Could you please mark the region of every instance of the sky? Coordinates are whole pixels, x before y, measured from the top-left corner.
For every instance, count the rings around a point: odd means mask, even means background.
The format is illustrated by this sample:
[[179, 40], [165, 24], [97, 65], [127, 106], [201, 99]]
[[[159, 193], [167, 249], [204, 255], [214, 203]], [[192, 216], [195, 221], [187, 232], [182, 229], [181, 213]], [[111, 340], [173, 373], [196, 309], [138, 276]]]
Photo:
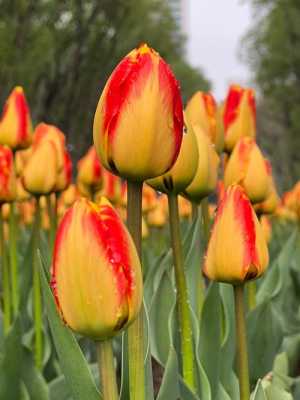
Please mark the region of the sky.
[[240, 40], [250, 26], [251, 22], [251, 10], [248, 4], [239, 0], [186, 0], [188, 4], [187, 23], [187, 32], [188, 36], [187, 53], [188, 59], [192, 65], [201, 67], [214, 86], [212, 91], [217, 99], [220, 100], [225, 96], [229, 84], [233, 82], [243, 84], [249, 83], [250, 77], [250, 70], [239, 59], [238, 54], [240, 46]]

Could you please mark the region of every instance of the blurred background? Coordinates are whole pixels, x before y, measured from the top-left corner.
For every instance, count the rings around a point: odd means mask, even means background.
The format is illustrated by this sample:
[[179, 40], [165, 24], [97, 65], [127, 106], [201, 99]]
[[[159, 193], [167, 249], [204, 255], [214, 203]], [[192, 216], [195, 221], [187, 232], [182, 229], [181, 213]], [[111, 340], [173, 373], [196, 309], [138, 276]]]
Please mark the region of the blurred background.
[[15, 85], [23, 85], [30, 107], [34, 123], [42, 121], [56, 125], [65, 132], [74, 162], [85, 152], [92, 142], [92, 122], [97, 103], [103, 87], [112, 70], [125, 54], [142, 42], [146, 42], [157, 50], [171, 65], [181, 85], [184, 103], [197, 90], [211, 90], [218, 101], [224, 99], [229, 84], [234, 82], [255, 87], [257, 96], [258, 141], [265, 153], [271, 160], [280, 190], [286, 190], [299, 178], [300, 154], [300, 0], [213, 0], [207, 1], [193, 0], [0, 0], [0, 108]]

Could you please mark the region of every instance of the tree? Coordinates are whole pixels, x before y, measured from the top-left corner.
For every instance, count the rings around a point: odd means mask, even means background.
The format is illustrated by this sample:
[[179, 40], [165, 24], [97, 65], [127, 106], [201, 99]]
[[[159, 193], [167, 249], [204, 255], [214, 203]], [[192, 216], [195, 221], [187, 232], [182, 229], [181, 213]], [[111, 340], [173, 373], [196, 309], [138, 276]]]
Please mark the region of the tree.
[[167, 0], [114, 0], [112, 5], [112, 0], [0, 0], [1, 15], [0, 20], [0, 101], [3, 102], [12, 88], [17, 84], [24, 86], [35, 122], [43, 121], [57, 125], [66, 133], [74, 159], [78, 158], [92, 142], [92, 125], [95, 109], [104, 84], [115, 66], [130, 50], [142, 42], [147, 42], [159, 52], [173, 66], [181, 83], [184, 98], [189, 97], [196, 89], [208, 90], [209, 84], [200, 71], [194, 69], [188, 65], [183, 56], [183, 38], [170, 10]]
[[265, 137], [260, 134], [262, 141], [266, 147], [273, 161], [275, 168], [281, 179], [283, 189], [287, 189], [299, 177], [300, 155], [300, 54], [298, 50], [300, 45], [300, 0], [251, 0], [254, 11], [255, 22], [245, 38], [244, 54], [252, 69], [256, 83], [262, 96], [259, 109], [264, 113], [259, 119], [259, 130], [263, 130]]

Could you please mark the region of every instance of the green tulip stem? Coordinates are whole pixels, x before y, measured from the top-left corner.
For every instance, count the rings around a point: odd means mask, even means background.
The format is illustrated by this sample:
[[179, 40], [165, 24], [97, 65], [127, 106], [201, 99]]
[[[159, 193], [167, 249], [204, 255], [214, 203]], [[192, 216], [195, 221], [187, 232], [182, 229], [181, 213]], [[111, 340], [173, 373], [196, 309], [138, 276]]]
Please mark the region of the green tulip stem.
[[99, 374], [100, 382], [101, 382], [102, 394], [101, 399], [106, 400], [118, 400], [119, 398], [116, 377], [116, 373], [114, 363], [114, 357], [113, 353], [112, 340], [108, 339], [106, 340], [97, 342], [97, 353]]
[[246, 330], [245, 318], [244, 301], [244, 284], [235, 286], [234, 287], [235, 310], [236, 322], [236, 344], [237, 368], [239, 380], [240, 392], [240, 400], [250, 400], [249, 370], [247, 345]]
[[19, 292], [18, 271], [17, 248], [17, 232], [16, 209], [16, 202], [11, 202], [10, 205], [9, 228], [9, 249], [10, 269], [11, 291], [13, 314], [15, 316], [17, 315], [19, 298]]
[[9, 267], [7, 261], [6, 247], [5, 243], [4, 228], [4, 224], [2, 214], [2, 205], [0, 208], [0, 246], [2, 265], [2, 278], [3, 300], [3, 322], [4, 334], [7, 334], [8, 330], [10, 326], [11, 318], [11, 300], [10, 296], [9, 277]]
[[181, 238], [180, 235], [180, 228], [178, 206], [178, 197], [174, 194], [168, 194], [168, 200], [169, 212], [170, 228], [172, 244], [175, 273], [175, 278], [177, 290], [177, 307], [181, 345], [181, 352], [183, 375], [184, 380], [191, 390], [195, 392], [196, 384], [195, 386], [194, 357], [192, 326], [187, 289], [187, 285], [185, 276], [183, 259]]
[[204, 236], [205, 244], [207, 244], [209, 239], [210, 220], [209, 211], [209, 207], [208, 198], [206, 197], [201, 201], [201, 205], [202, 223]]
[[34, 347], [35, 363], [37, 368], [41, 370], [42, 364], [42, 359], [43, 355], [42, 346], [42, 310], [41, 287], [39, 271], [38, 254], [37, 252], [39, 245], [40, 232], [41, 216], [39, 196], [36, 199], [36, 209], [34, 225], [33, 230], [33, 304], [34, 326]]
[[55, 193], [55, 197], [52, 202], [51, 198], [51, 194], [50, 194], [46, 196], [47, 202], [47, 208], [49, 219], [50, 224], [49, 241], [49, 247], [51, 252], [51, 254], [54, 246], [55, 237], [57, 226], [57, 198]]
[[256, 281], [251, 281], [247, 283], [248, 301], [248, 307], [249, 311], [253, 310], [256, 306]]
[[199, 207], [197, 203], [191, 202], [192, 206], [192, 222], [193, 222], [198, 218], [199, 212]]
[[[141, 310], [137, 318], [128, 328], [128, 342], [129, 364], [129, 380], [130, 400], [145, 400], [145, 378], [144, 355], [144, 326], [142, 310]], [[127, 224], [137, 250], [138, 254], [141, 260], [142, 209], [142, 183], [137, 183], [128, 181], [127, 184], [128, 201], [127, 208]]]

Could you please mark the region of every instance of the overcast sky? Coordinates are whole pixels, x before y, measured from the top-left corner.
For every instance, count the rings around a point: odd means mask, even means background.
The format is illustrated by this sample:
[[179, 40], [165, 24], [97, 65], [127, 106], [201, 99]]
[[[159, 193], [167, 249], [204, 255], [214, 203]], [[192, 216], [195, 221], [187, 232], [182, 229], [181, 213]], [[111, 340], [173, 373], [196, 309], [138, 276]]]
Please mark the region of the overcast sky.
[[246, 66], [240, 62], [238, 58], [239, 44], [240, 39], [250, 26], [251, 20], [251, 11], [249, 5], [244, 2], [241, 5], [241, 0], [187, 0], [189, 4], [189, 10], [187, 18], [188, 39], [188, 59], [193, 65], [202, 67], [206, 75], [211, 81], [213, 85], [213, 92], [218, 100], [221, 100], [225, 95], [229, 83], [234, 82], [242, 84], [246, 84], [249, 80], [250, 73]]

